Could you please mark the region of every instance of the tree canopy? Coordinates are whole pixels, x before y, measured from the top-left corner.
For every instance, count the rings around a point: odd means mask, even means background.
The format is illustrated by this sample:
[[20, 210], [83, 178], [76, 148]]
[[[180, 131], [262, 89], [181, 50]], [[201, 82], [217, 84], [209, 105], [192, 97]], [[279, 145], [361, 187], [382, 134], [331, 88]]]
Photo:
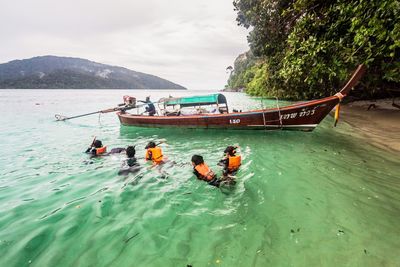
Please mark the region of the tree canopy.
[[245, 87], [248, 94], [294, 99], [303, 99], [316, 98], [329, 95], [335, 92], [348, 77], [352, 70], [362, 63], [367, 65], [368, 71], [361, 84], [363, 89], [362, 93], [364, 97], [372, 97], [385, 95], [391, 89], [400, 87], [400, 5], [399, 0], [246, 0], [234, 0], [233, 4], [237, 13], [238, 24], [251, 29], [248, 39], [250, 51], [241, 55], [235, 60], [234, 67], [228, 82], [228, 88]]

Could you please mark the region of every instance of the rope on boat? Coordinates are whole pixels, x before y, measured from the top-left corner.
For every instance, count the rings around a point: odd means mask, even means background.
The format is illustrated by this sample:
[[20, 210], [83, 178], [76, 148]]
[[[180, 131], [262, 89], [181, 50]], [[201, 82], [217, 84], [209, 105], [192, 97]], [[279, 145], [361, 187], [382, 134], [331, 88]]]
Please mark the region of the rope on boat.
[[340, 104], [342, 100], [345, 96], [340, 92], [336, 93], [335, 96], [338, 97], [339, 101], [340, 102], [336, 105], [335, 109], [334, 118], [334, 127], [336, 127], [339, 120]]
[[344, 97], [344, 95], [340, 92], [336, 93], [335, 96], [337, 96], [339, 98], [339, 102], [341, 102]]
[[262, 111], [263, 119], [264, 129], [267, 131], [266, 121], [265, 116], [265, 111], [263, 110], [265, 110], [263, 101], [262, 100], [261, 98]]
[[282, 130], [282, 125], [283, 127], [282, 122], [282, 118], [280, 110], [278, 97], [276, 97], [277, 106], [278, 110], [279, 119], [280, 123], [280, 127]]
[[263, 121], [265, 130], [267, 130], [266, 123], [265, 114], [263, 109]]

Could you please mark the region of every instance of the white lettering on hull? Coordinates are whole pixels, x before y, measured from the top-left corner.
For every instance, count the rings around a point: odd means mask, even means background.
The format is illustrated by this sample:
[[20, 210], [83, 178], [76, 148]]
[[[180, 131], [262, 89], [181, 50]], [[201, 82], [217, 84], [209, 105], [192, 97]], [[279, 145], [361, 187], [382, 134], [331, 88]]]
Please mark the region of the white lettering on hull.
[[306, 117], [311, 116], [315, 114], [315, 111], [318, 106], [316, 106], [312, 109], [308, 109], [304, 108], [299, 112], [295, 112], [286, 114], [282, 114], [280, 117], [280, 121], [281, 120], [295, 119], [297, 117]]

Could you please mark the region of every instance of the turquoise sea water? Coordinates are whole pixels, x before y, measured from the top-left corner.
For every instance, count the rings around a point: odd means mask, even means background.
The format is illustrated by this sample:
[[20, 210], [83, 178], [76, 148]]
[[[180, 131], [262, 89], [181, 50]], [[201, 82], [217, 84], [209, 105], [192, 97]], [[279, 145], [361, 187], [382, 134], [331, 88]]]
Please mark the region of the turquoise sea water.
[[[334, 129], [331, 117], [327, 117], [319, 127], [311, 133], [278, 131], [272, 132], [256, 131], [174, 130], [144, 129], [120, 126], [115, 114], [87, 117], [65, 122], [54, 122], [54, 114], [73, 115], [115, 106], [126, 93], [143, 99], [148, 94], [154, 99], [169, 95], [192, 95], [200, 92], [185, 92], [102, 90], [0, 90], [0, 230], [0, 266], [265, 266], [400, 266], [400, 156], [375, 148], [362, 139], [350, 126], [342, 122]], [[201, 154], [215, 171], [222, 172], [216, 165], [225, 147], [232, 144], [239, 145], [243, 159], [243, 165], [237, 176], [237, 186], [233, 191], [223, 191], [195, 179], [189, 161], [193, 154]], [[93, 160], [93, 164], [87, 164], [88, 156], [83, 152], [91, 142], [95, 135], [111, 148], [137, 144], [137, 153], [142, 169], [139, 173], [125, 177], [116, 175], [125, 156], [117, 155]], [[144, 161], [144, 146], [148, 141], [165, 139], [165, 144], [161, 145], [166, 156], [178, 164], [163, 166], [169, 177], [163, 180], [159, 172]], [[260, 108], [260, 101], [238, 93], [226, 93], [229, 103], [239, 109]], [[265, 103], [274, 106], [275, 102]]]

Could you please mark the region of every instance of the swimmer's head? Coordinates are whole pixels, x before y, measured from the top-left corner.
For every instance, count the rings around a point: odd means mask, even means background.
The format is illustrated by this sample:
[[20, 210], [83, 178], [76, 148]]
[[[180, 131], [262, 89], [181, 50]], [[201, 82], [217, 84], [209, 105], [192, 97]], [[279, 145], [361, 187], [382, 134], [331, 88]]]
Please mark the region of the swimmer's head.
[[95, 140], [93, 144], [94, 147], [97, 148], [101, 148], [103, 146], [101, 141], [99, 140]]
[[193, 155], [191, 159], [193, 165], [196, 166], [200, 164], [203, 164], [204, 162], [204, 160], [202, 156], [198, 155]]
[[156, 146], [155, 142], [152, 141], [150, 142], [146, 145], [145, 149], [151, 148], [155, 148]]
[[136, 152], [135, 150], [135, 146], [128, 146], [126, 149], [126, 154], [128, 158], [131, 158], [135, 156], [135, 152]]
[[230, 156], [234, 156], [236, 153], [236, 147], [232, 146], [228, 146], [224, 151], [224, 153], [226, 153], [230, 155]]

